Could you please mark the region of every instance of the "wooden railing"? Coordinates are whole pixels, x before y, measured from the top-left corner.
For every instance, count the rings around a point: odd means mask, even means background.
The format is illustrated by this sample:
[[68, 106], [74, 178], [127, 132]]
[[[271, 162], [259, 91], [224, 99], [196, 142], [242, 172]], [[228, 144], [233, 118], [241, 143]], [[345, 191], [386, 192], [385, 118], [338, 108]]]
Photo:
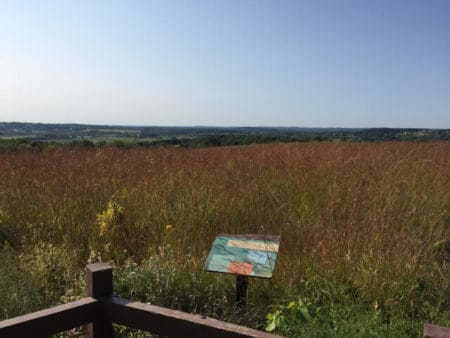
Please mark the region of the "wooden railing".
[[45, 337], [83, 325], [87, 325], [88, 338], [113, 337], [113, 331], [112, 324], [115, 323], [146, 331], [166, 337], [200, 337], [223, 338], [275, 338], [279, 336], [237, 325], [224, 322], [210, 318], [115, 297], [112, 294], [112, 267], [104, 263], [90, 264], [86, 267], [87, 297], [80, 300], [57, 306], [44, 310], [5, 320], [0, 322], [0, 337]]
[[[279, 336], [237, 325], [224, 322], [206, 317], [124, 299], [112, 296], [112, 267], [104, 263], [90, 264], [86, 267], [87, 297], [80, 300], [57, 306], [44, 310], [5, 320], [0, 322], [0, 337], [10, 338], [21, 337], [44, 337], [87, 324], [87, 333], [90, 338], [104, 338], [113, 336], [112, 324], [115, 323], [142, 330], [166, 337], [182, 338], [186, 337], [231, 338], [281, 338]], [[431, 324], [424, 324], [423, 338], [450, 338], [450, 328], [443, 327]]]
[[446, 327], [444, 327], [426, 323], [425, 325], [424, 323], [423, 334], [423, 338], [450, 338], [450, 328]]

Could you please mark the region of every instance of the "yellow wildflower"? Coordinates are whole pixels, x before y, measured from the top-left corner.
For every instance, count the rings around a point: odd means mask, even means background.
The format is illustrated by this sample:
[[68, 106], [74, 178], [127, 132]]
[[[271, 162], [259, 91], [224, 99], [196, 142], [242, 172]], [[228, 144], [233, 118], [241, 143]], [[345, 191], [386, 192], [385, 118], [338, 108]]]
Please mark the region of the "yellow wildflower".
[[97, 222], [99, 229], [99, 235], [102, 236], [106, 235], [109, 232], [113, 231], [115, 227], [119, 225], [121, 218], [123, 214], [123, 207], [117, 203], [110, 201], [109, 200], [106, 210], [99, 214], [97, 214]]

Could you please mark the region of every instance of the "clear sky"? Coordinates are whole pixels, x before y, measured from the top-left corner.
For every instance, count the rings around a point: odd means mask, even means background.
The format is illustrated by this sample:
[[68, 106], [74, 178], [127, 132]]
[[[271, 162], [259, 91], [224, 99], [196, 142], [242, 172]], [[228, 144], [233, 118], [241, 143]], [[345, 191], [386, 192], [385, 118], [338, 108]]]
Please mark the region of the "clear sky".
[[320, 0], [296, 1], [236, 0], [180, 1], [168, 0], [76, 1], [54, 0], [0, 0], [0, 121], [57, 122], [141, 125], [289, 126], [314, 127], [409, 127], [450, 128], [450, 0]]

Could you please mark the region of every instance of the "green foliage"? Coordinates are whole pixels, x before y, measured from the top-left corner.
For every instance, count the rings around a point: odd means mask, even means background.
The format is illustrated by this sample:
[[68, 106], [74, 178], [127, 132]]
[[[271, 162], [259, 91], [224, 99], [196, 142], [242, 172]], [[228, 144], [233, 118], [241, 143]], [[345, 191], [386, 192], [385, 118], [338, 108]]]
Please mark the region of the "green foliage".
[[58, 303], [79, 299], [84, 293], [84, 286], [83, 271], [74, 266], [74, 253], [67, 250], [66, 246], [58, 247], [43, 243], [36, 243], [36, 245], [27, 252], [23, 252], [17, 257], [14, 249], [7, 245], [0, 249], [0, 291], [1, 299], [0, 316], [4, 318], [12, 317], [29, 312], [39, 310]]
[[291, 301], [286, 305], [279, 305], [275, 307], [275, 311], [267, 314], [267, 321], [266, 330], [270, 332], [275, 331], [289, 337], [380, 337], [388, 336], [391, 337], [402, 336], [406, 334], [414, 336], [418, 335], [422, 327], [421, 323], [416, 323], [397, 318], [393, 321], [386, 318], [376, 302], [374, 303], [372, 308], [363, 306], [356, 302], [338, 303], [326, 303], [318, 305], [313, 301], [306, 298], [299, 297], [296, 301]]

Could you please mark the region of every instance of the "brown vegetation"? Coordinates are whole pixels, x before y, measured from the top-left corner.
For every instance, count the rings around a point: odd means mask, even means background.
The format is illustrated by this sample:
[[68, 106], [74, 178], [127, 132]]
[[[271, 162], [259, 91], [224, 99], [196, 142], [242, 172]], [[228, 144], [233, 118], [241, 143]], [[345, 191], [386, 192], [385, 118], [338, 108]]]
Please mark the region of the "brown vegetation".
[[[219, 148], [186, 149], [170, 147], [142, 149], [120, 149], [114, 148], [59, 150], [43, 152], [17, 152], [0, 155], [0, 247], [8, 246], [24, 267], [31, 258], [30, 268], [36, 269], [35, 257], [40, 250], [60, 250], [62, 255], [68, 255], [76, 269], [82, 269], [92, 251], [99, 251], [103, 258], [120, 264], [130, 256], [138, 263], [161, 252], [161, 245], [170, 241], [172, 265], [185, 269], [201, 271], [203, 261], [215, 236], [220, 233], [266, 233], [283, 235], [273, 282], [288, 293], [295, 293], [301, 280], [319, 271], [352, 283], [361, 301], [379, 304], [389, 312], [404, 311], [414, 315], [421, 301], [426, 298], [440, 311], [449, 306], [448, 256], [436, 247], [450, 238], [450, 142], [432, 143], [370, 143], [282, 144]], [[182, 264], [187, 253], [193, 258], [189, 267]]]

